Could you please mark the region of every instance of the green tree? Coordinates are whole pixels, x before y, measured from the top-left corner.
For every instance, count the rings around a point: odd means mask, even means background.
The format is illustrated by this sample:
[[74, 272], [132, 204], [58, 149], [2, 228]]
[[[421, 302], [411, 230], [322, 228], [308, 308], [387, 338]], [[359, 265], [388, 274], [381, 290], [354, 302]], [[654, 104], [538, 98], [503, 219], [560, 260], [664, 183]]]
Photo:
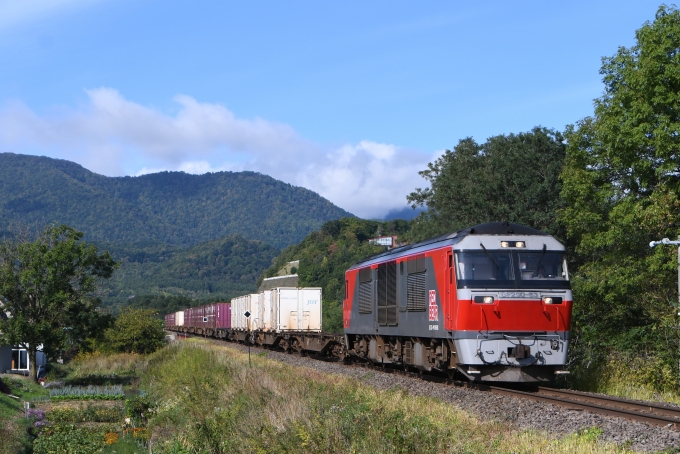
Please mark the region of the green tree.
[[104, 335], [106, 344], [105, 348], [115, 352], [138, 353], [144, 354], [151, 353], [163, 346], [165, 337], [163, 321], [157, 317], [159, 313], [152, 309], [142, 309], [124, 308], [115, 321], [113, 327], [106, 330]]
[[562, 135], [558, 132], [544, 128], [537, 127], [527, 133], [493, 136], [480, 145], [471, 138], [461, 139], [452, 152], [448, 150], [419, 174], [429, 182], [430, 188], [417, 189], [406, 197], [413, 208], [424, 206], [428, 209], [416, 219], [413, 226], [413, 237], [417, 240], [486, 222], [507, 221], [519, 223], [560, 236], [560, 228], [557, 222], [556, 210], [561, 207], [560, 193], [561, 185], [559, 178], [565, 155], [565, 148]]
[[568, 150], [563, 173], [563, 196], [568, 206], [560, 211], [560, 218], [575, 244], [581, 266], [574, 278], [576, 350], [584, 359], [605, 354], [612, 348], [640, 353], [660, 359], [661, 367], [674, 370], [673, 376], [677, 379], [678, 341], [674, 305], [677, 298], [675, 282], [677, 266], [674, 249], [666, 248], [649, 249], [650, 240], [676, 236], [680, 231], [680, 12], [675, 8], [661, 6], [654, 21], [645, 23], [636, 33], [636, 44], [630, 48], [620, 47], [615, 56], [604, 58], [600, 72], [603, 76], [604, 94], [596, 100], [594, 116], [586, 118], [567, 130]]
[[35, 379], [36, 349], [41, 346], [48, 357], [64, 347], [72, 332], [82, 335], [82, 323], [73, 328], [74, 314], [81, 318], [94, 311], [93, 294], [100, 280], [110, 277], [117, 265], [106, 251], [100, 254], [95, 246], [80, 241], [84, 234], [64, 225], [52, 225], [45, 228], [34, 241], [4, 240], [0, 245], [0, 294], [4, 310], [11, 316], [0, 325], [4, 343], [21, 346], [27, 349], [29, 355], [31, 376]]

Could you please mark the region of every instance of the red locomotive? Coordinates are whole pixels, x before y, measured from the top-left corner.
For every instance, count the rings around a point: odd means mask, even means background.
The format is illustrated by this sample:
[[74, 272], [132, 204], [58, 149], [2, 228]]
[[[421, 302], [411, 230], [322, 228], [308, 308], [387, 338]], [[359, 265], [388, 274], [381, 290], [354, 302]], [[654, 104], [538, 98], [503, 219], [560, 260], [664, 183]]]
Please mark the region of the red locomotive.
[[460, 373], [475, 381], [535, 382], [552, 380], [556, 374], [567, 373], [565, 369], [571, 317], [572, 299], [564, 246], [549, 234], [521, 225], [500, 222], [483, 224], [422, 242], [394, 249], [359, 262], [346, 271], [346, 290], [343, 311], [346, 353], [380, 363], [391, 364], [428, 371], [437, 370], [453, 375]]

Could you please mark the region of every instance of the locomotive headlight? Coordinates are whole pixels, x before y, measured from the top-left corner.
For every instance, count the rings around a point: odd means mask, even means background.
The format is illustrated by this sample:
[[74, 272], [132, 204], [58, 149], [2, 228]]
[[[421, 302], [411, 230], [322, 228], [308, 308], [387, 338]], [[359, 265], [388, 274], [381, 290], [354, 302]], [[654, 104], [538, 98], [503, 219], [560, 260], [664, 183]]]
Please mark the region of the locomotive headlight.
[[544, 304], [561, 304], [562, 302], [562, 298], [560, 297], [543, 297], [543, 299], [542, 299]]
[[508, 248], [510, 245], [511, 244], [507, 241], [501, 241], [501, 247], [506, 248]]
[[474, 302], [477, 303], [490, 304], [494, 302], [494, 297], [490, 296], [475, 296], [474, 298]]
[[515, 242], [515, 247], [520, 248], [525, 248], [525, 242], [521, 241], [517, 241], [519, 242]]

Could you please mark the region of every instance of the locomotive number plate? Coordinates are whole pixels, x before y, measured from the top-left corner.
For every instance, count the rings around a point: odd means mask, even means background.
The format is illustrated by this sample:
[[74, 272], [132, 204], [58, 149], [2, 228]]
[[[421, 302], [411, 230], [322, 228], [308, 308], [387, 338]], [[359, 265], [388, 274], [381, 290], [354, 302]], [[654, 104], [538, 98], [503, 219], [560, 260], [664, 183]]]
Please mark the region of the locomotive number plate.
[[503, 298], [517, 298], [536, 299], [540, 298], [540, 294], [536, 292], [500, 292], [500, 297]]

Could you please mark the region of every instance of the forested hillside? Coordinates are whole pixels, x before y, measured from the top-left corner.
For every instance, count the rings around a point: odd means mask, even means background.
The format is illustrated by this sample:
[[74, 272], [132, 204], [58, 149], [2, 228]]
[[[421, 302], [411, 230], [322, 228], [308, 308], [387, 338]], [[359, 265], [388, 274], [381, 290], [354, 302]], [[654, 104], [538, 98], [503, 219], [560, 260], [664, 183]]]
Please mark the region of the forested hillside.
[[136, 177], [107, 177], [96, 174], [70, 161], [0, 152], [0, 232], [10, 230], [19, 225], [44, 225], [51, 222], [64, 223], [84, 232], [86, 241], [132, 244], [149, 241], [179, 245], [191, 245], [238, 233], [247, 239], [263, 241], [280, 248], [296, 243], [327, 221], [350, 215], [312, 191], [287, 184], [264, 175], [252, 172], [222, 172], [194, 175], [178, 172], [164, 172]]
[[384, 246], [369, 245], [367, 239], [381, 235], [397, 235], [405, 233], [409, 226], [408, 222], [401, 220], [383, 222], [362, 220], [355, 217], [326, 222], [321, 229], [308, 235], [302, 242], [286, 249], [279, 255], [274, 263], [263, 275], [260, 279], [273, 276], [289, 261], [300, 260], [298, 272], [300, 286], [320, 286], [323, 290], [323, 322], [324, 330], [330, 332], [342, 332], [342, 303], [344, 296], [344, 272], [353, 264], [359, 260], [385, 250]]
[[107, 305], [117, 305], [133, 301], [135, 306], [143, 307], [146, 305], [138, 303], [140, 298], [145, 301], [162, 313], [168, 312], [177, 305], [177, 296], [182, 303], [193, 300], [205, 301], [228, 300], [232, 297], [256, 291], [256, 279], [270, 265], [279, 251], [266, 243], [244, 239], [239, 235], [232, 235], [186, 248], [164, 244], [130, 245], [98, 244], [99, 248], [109, 250], [121, 266], [114, 274], [113, 278], [103, 283], [101, 288], [103, 302]]

